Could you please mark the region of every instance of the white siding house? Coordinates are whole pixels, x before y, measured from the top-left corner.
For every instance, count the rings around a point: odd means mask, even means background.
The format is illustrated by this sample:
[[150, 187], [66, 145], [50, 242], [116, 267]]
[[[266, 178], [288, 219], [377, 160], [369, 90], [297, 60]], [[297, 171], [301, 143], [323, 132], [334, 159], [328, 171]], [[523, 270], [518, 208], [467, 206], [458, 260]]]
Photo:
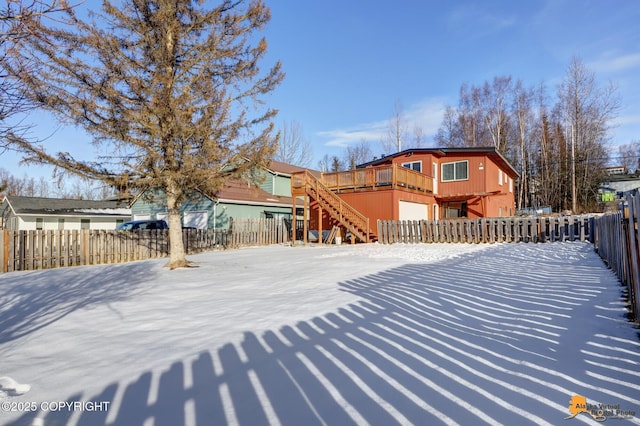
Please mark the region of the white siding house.
[[78, 230], [82, 229], [101, 230], [114, 230], [118, 224], [131, 220], [131, 211], [126, 202], [114, 201], [79, 200], [15, 196], [6, 196], [0, 205], [0, 228], [12, 230]]

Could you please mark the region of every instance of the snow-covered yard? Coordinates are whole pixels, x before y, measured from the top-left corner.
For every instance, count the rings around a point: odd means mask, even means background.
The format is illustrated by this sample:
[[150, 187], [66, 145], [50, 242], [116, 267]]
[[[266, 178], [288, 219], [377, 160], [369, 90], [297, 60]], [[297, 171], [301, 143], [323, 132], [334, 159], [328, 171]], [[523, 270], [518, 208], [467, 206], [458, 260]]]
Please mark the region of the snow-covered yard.
[[0, 275], [0, 374], [32, 386], [23, 396], [0, 391], [0, 424], [51, 425], [139, 425], [390, 424], [563, 424], [596, 422], [587, 412], [570, 419], [569, 402], [575, 394], [586, 397], [587, 403], [616, 405], [602, 414], [608, 420], [622, 413], [622, 424], [640, 424], [640, 341], [637, 328], [627, 321], [621, 285], [586, 243], [459, 245], [370, 245], [319, 247], [266, 247], [192, 255], [199, 267], [174, 271], [163, 269], [164, 260]]

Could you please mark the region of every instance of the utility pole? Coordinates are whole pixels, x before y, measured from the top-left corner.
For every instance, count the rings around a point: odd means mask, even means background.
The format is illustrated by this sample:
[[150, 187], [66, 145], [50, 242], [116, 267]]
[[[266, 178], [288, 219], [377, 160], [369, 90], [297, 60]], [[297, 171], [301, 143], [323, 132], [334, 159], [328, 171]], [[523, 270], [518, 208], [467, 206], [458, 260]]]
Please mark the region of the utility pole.
[[576, 137], [575, 133], [576, 129], [575, 127], [575, 123], [572, 123], [571, 130], [571, 157], [572, 179], [572, 213], [576, 215], [577, 209], [577, 199], [576, 176], [576, 161], [575, 157]]

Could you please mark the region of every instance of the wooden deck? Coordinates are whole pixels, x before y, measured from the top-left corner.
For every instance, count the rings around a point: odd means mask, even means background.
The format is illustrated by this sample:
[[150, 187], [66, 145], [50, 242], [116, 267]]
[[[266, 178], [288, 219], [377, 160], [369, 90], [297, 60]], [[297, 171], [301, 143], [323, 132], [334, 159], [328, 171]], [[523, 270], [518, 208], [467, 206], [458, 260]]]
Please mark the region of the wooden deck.
[[329, 189], [335, 192], [368, 191], [386, 189], [397, 189], [426, 194], [433, 194], [433, 179], [434, 178], [394, 164], [392, 165], [371, 167], [346, 171], [330, 173], [323, 173], [320, 180]]
[[[322, 221], [322, 213], [324, 209], [334, 220], [351, 232], [352, 238], [352, 243], [355, 242], [355, 238], [363, 242], [369, 242], [370, 238], [369, 219], [351, 206], [341, 198], [332, 190], [323, 184], [322, 180], [313, 175], [308, 171], [296, 172], [291, 175], [291, 191], [293, 199], [292, 211], [296, 213], [296, 197], [300, 196], [304, 197], [304, 217], [308, 218], [309, 200], [314, 199], [319, 204], [318, 215], [318, 222], [321, 227]], [[307, 223], [305, 219], [303, 231], [304, 242], [307, 243]], [[319, 229], [320, 236], [323, 229]], [[295, 240], [295, 236], [292, 236], [292, 240]], [[318, 242], [322, 242], [320, 238]]]

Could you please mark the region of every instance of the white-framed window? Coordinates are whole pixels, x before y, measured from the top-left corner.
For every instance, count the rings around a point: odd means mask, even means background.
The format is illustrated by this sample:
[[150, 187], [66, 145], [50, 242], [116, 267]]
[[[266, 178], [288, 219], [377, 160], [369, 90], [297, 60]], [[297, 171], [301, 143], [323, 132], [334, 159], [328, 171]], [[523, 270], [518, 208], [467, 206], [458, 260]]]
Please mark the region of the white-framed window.
[[503, 184], [503, 174], [502, 170], [498, 170], [498, 183], [501, 187]]
[[514, 183], [513, 179], [510, 179], [509, 182], [509, 192], [513, 192], [513, 183]]
[[407, 168], [413, 170], [417, 172], [421, 172], [422, 170], [422, 161], [415, 161], [411, 162], [406, 162], [401, 164], [402, 167]]
[[455, 181], [468, 180], [468, 160], [463, 160], [454, 162], [444, 163], [441, 166], [441, 181], [446, 182], [451, 181]]

